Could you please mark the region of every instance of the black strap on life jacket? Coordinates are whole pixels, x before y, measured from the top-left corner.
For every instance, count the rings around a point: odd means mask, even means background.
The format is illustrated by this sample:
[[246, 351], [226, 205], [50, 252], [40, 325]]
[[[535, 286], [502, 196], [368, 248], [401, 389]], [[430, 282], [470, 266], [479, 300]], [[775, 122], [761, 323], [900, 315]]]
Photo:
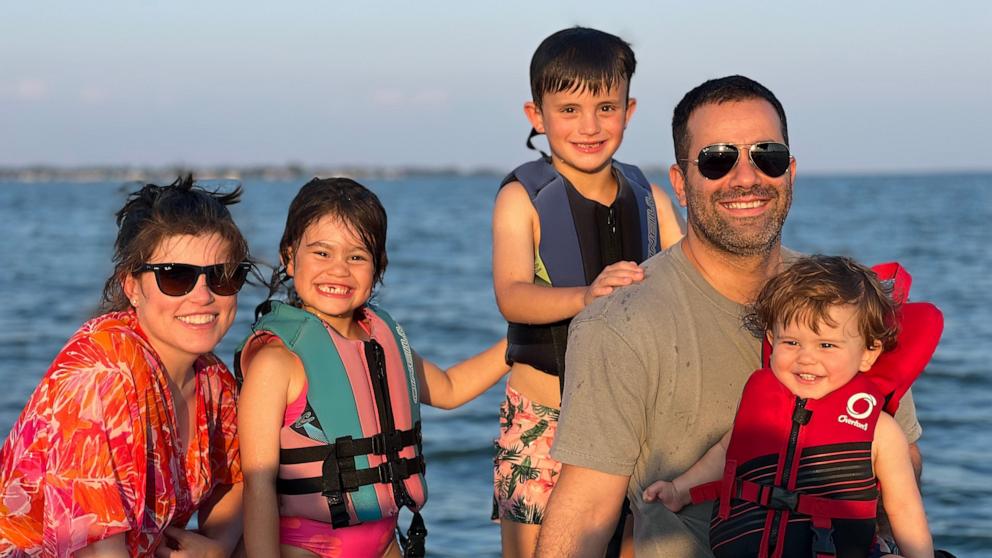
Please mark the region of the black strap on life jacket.
[[[360, 486], [378, 483], [394, 485], [413, 475], [425, 473], [425, 463], [422, 455], [412, 458], [389, 458], [406, 447], [422, 445], [421, 424], [418, 420], [413, 429], [401, 431], [397, 430], [359, 439], [348, 436], [337, 438], [333, 444], [300, 448], [280, 448], [280, 463], [289, 465], [322, 461], [322, 476], [293, 479], [277, 478], [277, 493], [289, 495], [320, 493], [327, 499], [333, 527], [338, 528], [348, 526], [350, 518], [343, 493], [357, 491]], [[387, 457], [386, 461], [375, 467], [357, 469], [355, 457], [363, 455], [381, 455]], [[407, 501], [397, 501], [398, 505], [408, 505]]]

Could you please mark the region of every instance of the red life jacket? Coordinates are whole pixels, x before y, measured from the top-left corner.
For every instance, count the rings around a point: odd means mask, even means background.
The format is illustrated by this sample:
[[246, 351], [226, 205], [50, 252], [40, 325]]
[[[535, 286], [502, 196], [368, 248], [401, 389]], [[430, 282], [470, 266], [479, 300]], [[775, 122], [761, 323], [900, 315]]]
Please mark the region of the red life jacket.
[[[710, 542], [716, 556], [809, 556], [811, 551], [815, 557], [868, 555], [875, 532], [875, 514], [878, 493], [871, 462], [871, 444], [879, 411], [894, 413], [903, 394], [925, 367], [936, 348], [943, 326], [942, 312], [930, 303], [906, 302], [911, 278], [897, 263], [873, 267], [881, 280], [893, 282], [893, 298], [902, 305], [898, 318], [901, 326], [896, 349], [883, 352], [868, 373], [858, 374], [851, 382], [820, 400], [802, 400], [790, 393], [767, 368], [755, 372], [746, 384], [731, 435], [723, 480], [692, 488], [693, 502], [719, 499], [711, 525]], [[767, 365], [770, 350], [766, 344], [764, 361]]]
[[710, 544], [716, 556], [808, 556], [811, 549], [836, 548], [828, 555], [847, 556], [867, 556], [874, 536], [876, 502], [878, 493], [871, 460], [871, 447], [876, 423], [884, 400], [881, 390], [864, 374], [859, 374], [844, 386], [818, 400], [796, 398], [767, 368], [754, 373], [745, 385], [728, 449], [723, 481], [692, 489], [694, 500], [715, 493], [719, 500], [710, 529]]

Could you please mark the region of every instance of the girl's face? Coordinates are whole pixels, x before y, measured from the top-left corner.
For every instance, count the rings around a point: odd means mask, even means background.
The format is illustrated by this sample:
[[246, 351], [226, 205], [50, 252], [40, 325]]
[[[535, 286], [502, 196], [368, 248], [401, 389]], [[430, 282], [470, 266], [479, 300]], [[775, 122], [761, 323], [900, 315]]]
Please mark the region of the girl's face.
[[[135, 308], [139, 324], [154, 349], [170, 372], [181, 373], [194, 362], [197, 357], [213, 350], [229, 329], [236, 315], [237, 295], [221, 296], [208, 289], [205, 275], [199, 275], [192, 290], [181, 296], [166, 295], [159, 289], [154, 272], [143, 272], [134, 276], [128, 275], [124, 281], [124, 291]], [[178, 263], [206, 266], [227, 263], [230, 252], [229, 243], [216, 233], [195, 236], [181, 235], [167, 237], [158, 245], [147, 263]]]
[[288, 274], [293, 278], [295, 288], [303, 304], [311, 310], [316, 310], [319, 316], [341, 334], [347, 337], [356, 337], [358, 332], [352, 332], [354, 311], [364, 305], [370, 298], [373, 286], [374, 268], [372, 255], [355, 232], [339, 218], [333, 215], [325, 215], [307, 227], [296, 250], [291, 251], [289, 261], [285, 262]]

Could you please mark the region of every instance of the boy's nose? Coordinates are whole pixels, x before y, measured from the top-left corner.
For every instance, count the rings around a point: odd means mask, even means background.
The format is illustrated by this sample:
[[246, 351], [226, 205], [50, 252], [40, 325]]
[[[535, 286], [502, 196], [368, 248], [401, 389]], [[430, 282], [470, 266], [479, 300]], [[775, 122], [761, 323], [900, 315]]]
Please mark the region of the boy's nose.
[[580, 119], [580, 127], [579, 132], [586, 135], [592, 135], [597, 134], [600, 130], [600, 123], [595, 112], [585, 112]]

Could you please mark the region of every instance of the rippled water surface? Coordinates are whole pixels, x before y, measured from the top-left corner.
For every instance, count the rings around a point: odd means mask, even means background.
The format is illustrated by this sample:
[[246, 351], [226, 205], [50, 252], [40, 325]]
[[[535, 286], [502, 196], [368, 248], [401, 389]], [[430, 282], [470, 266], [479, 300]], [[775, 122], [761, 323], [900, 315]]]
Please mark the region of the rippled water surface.
[[[992, 175], [930, 175], [906, 177], [801, 177], [784, 235], [785, 244], [801, 251], [848, 254], [868, 263], [898, 260], [914, 274], [913, 299], [933, 301], [945, 311], [946, 329], [934, 361], [913, 389], [925, 433], [920, 443], [925, 457], [924, 497], [937, 544], [962, 556], [984, 555], [992, 548], [992, 364], [992, 248]], [[126, 194], [119, 184], [0, 183], [0, 287], [7, 309], [0, 316], [0, 434], [7, 432], [54, 355], [79, 324], [94, 313], [108, 271], [115, 229], [112, 216]], [[378, 300], [406, 328], [416, 351], [442, 365], [449, 365], [495, 341], [505, 330], [493, 299], [490, 272], [490, 215], [497, 178], [452, 177], [368, 182], [385, 204], [389, 215], [389, 268]], [[498, 556], [499, 529], [490, 521], [492, 438], [496, 435], [500, 385], [473, 402], [455, 411], [425, 410], [425, 438], [431, 499], [424, 513], [430, 530], [428, 546], [433, 556]], [[244, 202], [233, 209], [258, 258], [273, 262], [289, 201], [301, 184], [247, 182]], [[236, 343], [247, 334], [253, 308], [264, 292], [251, 286], [242, 291], [238, 320], [217, 352], [229, 363]]]

